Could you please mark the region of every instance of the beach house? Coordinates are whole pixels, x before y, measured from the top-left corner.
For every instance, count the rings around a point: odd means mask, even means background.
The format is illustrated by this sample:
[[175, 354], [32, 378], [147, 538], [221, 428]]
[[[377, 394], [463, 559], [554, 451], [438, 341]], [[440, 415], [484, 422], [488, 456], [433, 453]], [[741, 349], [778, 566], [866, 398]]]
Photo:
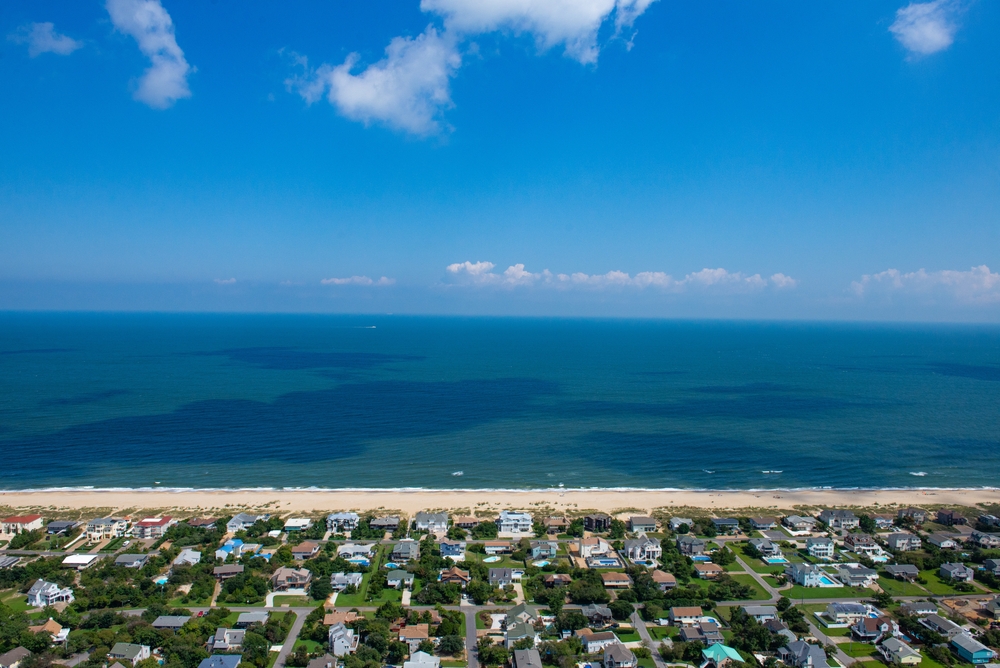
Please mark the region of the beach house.
[[604, 648], [603, 661], [604, 668], [636, 668], [638, 664], [636, 657], [631, 650], [623, 644], [619, 642], [608, 645]]
[[357, 649], [359, 642], [359, 637], [355, 635], [354, 630], [342, 623], [338, 623], [331, 626], [328, 631], [328, 646], [331, 653], [338, 658], [353, 653]]
[[429, 513], [421, 511], [416, 513], [414, 517], [414, 528], [418, 531], [425, 531], [429, 533], [433, 533], [446, 532], [448, 528], [448, 513]]
[[965, 633], [954, 635], [951, 640], [951, 644], [955, 649], [961, 658], [970, 663], [976, 665], [990, 663], [996, 656], [996, 652], [986, 646]]
[[133, 529], [133, 534], [136, 538], [145, 539], [157, 539], [163, 537], [171, 525], [177, 524], [178, 521], [169, 516], [151, 517], [145, 518], [134, 524]]
[[392, 550], [391, 557], [394, 562], [403, 563], [419, 559], [419, 543], [412, 539], [403, 539], [396, 543]]
[[855, 624], [859, 620], [872, 614], [872, 609], [867, 605], [856, 602], [835, 602], [829, 604], [823, 614], [831, 625], [848, 626]]
[[393, 532], [397, 530], [401, 521], [399, 516], [392, 515], [374, 518], [369, 523], [370, 528], [386, 532]]
[[797, 640], [777, 650], [777, 658], [787, 665], [797, 668], [824, 668], [828, 665], [826, 655], [822, 646], [812, 644]]
[[502, 510], [496, 522], [499, 535], [510, 536], [515, 536], [532, 533], [533, 522], [532, 517], [529, 513], [516, 511]]
[[941, 533], [933, 533], [926, 537], [927, 542], [941, 549], [954, 549], [958, 547], [958, 544], [953, 535]]
[[462, 540], [453, 540], [445, 538], [440, 541], [439, 546], [441, 557], [451, 557], [460, 560], [463, 558], [468, 544]]
[[854, 587], [870, 587], [874, 581], [878, 579], [878, 574], [875, 570], [859, 566], [855, 566], [841, 565], [838, 570], [838, 578], [844, 585]]
[[363, 579], [363, 573], [345, 572], [339, 572], [331, 574], [331, 585], [333, 590], [338, 592], [343, 591], [349, 586], [353, 586], [357, 589], [361, 586]]
[[611, 518], [609, 515], [602, 513], [595, 513], [584, 516], [584, 529], [591, 532], [606, 532], [610, 528]]
[[948, 509], [939, 509], [936, 514], [935, 521], [939, 524], [946, 526], [964, 525], [968, 523], [968, 520], [956, 510]]
[[740, 531], [739, 521], [734, 518], [713, 518], [711, 521], [716, 530], [720, 534], [734, 534]]
[[1000, 535], [993, 533], [988, 533], [980, 531], [973, 531], [970, 536], [969, 541], [971, 543], [975, 546], [984, 549], [994, 549], [1000, 546]]
[[691, 518], [679, 517], [672, 517], [667, 524], [672, 532], [678, 532], [682, 526], [687, 526], [689, 529], [694, 526], [693, 520]]
[[242, 648], [242, 646], [246, 631], [245, 629], [232, 629], [220, 627], [216, 631], [215, 635], [209, 638], [207, 645], [207, 649], [212, 652], [217, 651], [221, 652], [238, 651]]
[[613, 622], [613, 615], [609, 607], [603, 604], [584, 604], [581, 609], [581, 613], [588, 621], [592, 626], [603, 627]]
[[293, 558], [297, 560], [307, 560], [317, 555], [321, 548], [320, 544], [314, 541], [304, 541], [296, 545], [291, 548]]
[[304, 568], [296, 569], [285, 567], [280, 567], [272, 574], [271, 579], [272, 589], [275, 591], [285, 591], [289, 589], [303, 589], [307, 587], [311, 581], [312, 573], [310, 570]]
[[787, 576], [795, 583], [805, 587], [818, 587], [832, 581], [817, 567], [811, 564], [799, 563], [790, 563], [785, 565], [784, 571]]
[[341, 533], [356, 529], [359, 523], [360, 519], [358, 514], [353, 512], [336, 512], [329, 514], [326, 518], [326, 524], [327, 530], [336, 533]]
[[150, 646], [132, 643], [118, 642], [108, 651], [107, 655], [108, 659], [113, 659], [117, 661], [126, 662], [134, 666], [141, 661], [150, 658]]
[[124, 536], [128, 528], [128, 521], [121, 518], [113, 518], [107, 517], [90, 520], [87, 524], [86, 531], [89, 542], [96, 542], [118, 538]]
[[29, 589], [27, 593], [27, 604], [32, 607], [41, 607], [50, 606], [60, 603], [71, 603], [74, 599], [73, 589], [68, 587], [62, 587], [57, 584], [40, 579], [38, 579]]
[[826, 509], [819, 514], [818, 519], [832, 529], [839, 529], [850, 530], [858, 528], [860, 524], [860, 520], [851, 510], [833, 509]]
[[939, 575], [942, 579], [963, 582], [972, 582], [974, 579], [974, 571], [970, 568], [962, 563], [946, 563], [941, 565], [939, 571]]
[[590, 537], [588, 538], [580, 538], [578, 541], [578, 547], [579, 555], [584, 558], [599, 557], [607, 556], [612, 553], [612, 548], [609, 542], [602, 538], [598, 537]]
[[888, 637], [877, 646], [877, 649], [884, 658], [888, 664], [900, 666], [914, 666], [918, 665], [922, 662], [923, 658], [919, 651], [917, 651], [901, 640], [895, 637]]
[[200, 563], [201, 557], [201, 553], [191, 548], [184, 548], [175, 558], [172, 563], [173, 566], [188, 566]]
[[588, 628], [585, 628], [575, 631], [574, 635], [580, 640], [587, 654], [592, 654], [603, 651], [605, 647], [613, 643], [619, 642], [617, 636], [611, 631], [596, 632]]
[[805, 542], [807, 551], [809, 555], [816, 558], [831, 559], [834, 555], [834, 543], [832, 539], [825, 537], [808, 537]]
[[644, 535], [636, 539], [625, 540], [623, 547], [623, 554], [634, 563], [639, 563], [656, 562], [662, 554], [662, 548], [659, 541], [654, 540]]
[[754, 549], [763, 558], [773, 558], [771, 559], [781, 558], [783, 555], [779, 545], [766, 538], [753, 538], [748, 541], [748, 545]]
[[532, 559], [554, 559], [558, 552], [558, 542], [553, 540], [537, 540], [530, 542], [530, 554]]
[[677, 579], [673, 574], [657, 569], [652, 572], [651, 577], [657, 588], [664, 592], [677, 586]]
[[387, 572], [387, 585], [392, 588], [399, 590], [412, 590], [415, 580], [415, 575], [407, 571], [398, 569]]
[[554, 535], [564, 533], [569, 527], [570, 521], [564, 516], [550, 516], [545, 519], [544, 522], [546, 533], [550, 535]]
[[471, 580], [470, 572], [454, 566], [450, 568], [442, 570], [439, 575], [439, 581], [446, 584], [452, 583], [460, 585], [464, 589]]
[[270, 519], [270, 515], [256, 515], [240, 512], [229, 520], [226, 525], [227, 532], [234, 533], [248, 529], [258, 521], [266, 521]]
[[670, 608], [669, 619], [671, 624], [677, 626], [687, 626], [699, 622], [704, 614], [702, 608], [698, 606], [679, 606]]
[[704, 554], [706, 545], [705, 541], [689, 535], [682, 535], [677, 537], [676, 542], [677, 547], [681, 554], [687, 556], [696, 556]]
[[914, 582], [919, 575], [919, 571], [916, 566], [908, 564], [893, 564], [885, 567], [886, 572], [892, 577], [903, 581]]
[[926, 520], [928, 512], [922, 509], [913, 507], [907, 507], [909, 508], [900, 509], [897, 513], [898, 519], [911, 521], [915, 524], [923, 524]]
[[889, 534], [885, 539], [888, 546], [891, 550], [900, 552], [921, 550], [921, 541], [920, 537], [913, 534], [900, 532]]
[[646, 516], [631, 516], [628, 523], [630, 531], [637, 533], [654, 533], [656, 530], [656, 521], [654, 518]]
[[752, 528], [757, 531], [774, 530], [777, 526], [777, 520], [773, 517], [752, 517], [748, 519]]
[[0, 520], [0, 533], [7, 534], [18, 534], [42, 529], [43, 525], [43, 519], [41, 515], [31, 514], [32, 515], [14, 516], [8, 517]]
[[816, 518], [795, 515], [787, 516], [782, 519], [782, 524], [790, 530], [793, 534], [806, 533], [813, 531], [815, 529], [817, 522]]

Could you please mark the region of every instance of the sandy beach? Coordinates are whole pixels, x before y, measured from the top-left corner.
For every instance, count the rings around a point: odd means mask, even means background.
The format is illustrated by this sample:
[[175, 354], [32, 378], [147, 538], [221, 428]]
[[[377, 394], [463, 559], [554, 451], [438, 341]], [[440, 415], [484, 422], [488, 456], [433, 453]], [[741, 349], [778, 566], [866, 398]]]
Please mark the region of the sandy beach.
[[506, 490], [323, 490], [256, 490], [234, 491], [204, 490], [75, 490], [0, 492], [0, 506], [14, 512], [34, 510], [85, 515], [90, 511], [112, 513], [161, 512], [217, 514], [246, 509], [265, 509], [275, 512], [313, 515], [340, 510], [400, 512], [410, 517], [419, 510], [445, 510], [489, 516], [505, 508], [576, 514], [586, 511], [600, 511], [612, 514], [670, 513], [671, 509], [701, 509], [710, 513], [733, 510], [758, 511], [763, 514], [820, 507], [883, 508], [888, 511], [893, 508], [912, 505], [930, 508], [945, 505], [972, 507], [981, 504], [1000, 504], [1000, 489], [729, 491], [597, 490], [554, 490]]

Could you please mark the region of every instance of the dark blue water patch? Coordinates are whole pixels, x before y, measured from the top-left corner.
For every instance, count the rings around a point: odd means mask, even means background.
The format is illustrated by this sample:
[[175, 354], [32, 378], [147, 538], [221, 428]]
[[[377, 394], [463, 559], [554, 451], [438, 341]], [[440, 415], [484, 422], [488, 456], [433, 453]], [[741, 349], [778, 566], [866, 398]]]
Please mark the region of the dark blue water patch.
[[[0, 478], [4, 485], [35, 477], [85, 479], [89, 466], [128, 461], [129, 465], [205, 463], [221, 472], [236, 464], [266, 460], [302, 464], [335, 460], [360, 454], [369, 440], [424, 437], [466, 430], [489, 422], [524, 416], [538, 398], [559, 392], [554, 383], [524, 378], [446, 382], [385, 381], [341, 385], [327, 390], [290, 392], [269, 403], [249, 400], [212, 400], [192, 402], [166, 414], [120, 417], [74, 426], [46, 435], [0, 441], [6, 462]], [[45, 466], [40, 466], [39, 453], [45, 453]]]
[[767, 382], [757, 382], [738, 385], [727, 385], [705, 386], [690, 388], [690, 391], [708, 394], [735, 395], [752, 395], [774, 393], [786, 393], [801, 392], [802, 389], [794, 386]]
[[67, 397], [62, 397], [44, 400], [38, 405], [45, 406], [71, 406], [98, 403], [105, 400], [129, 394], [128, 390], [109, 390], [98, 392], [81, 394]]
[[646, 371], [634, 372], [633, 375], [655, 377], [663, 377], [689, 374], [687, 371], [679, 370], [674, 370], [672, 371]]
[[555, 409], [562, 412], [574, 414], [579, 417], [636, 416], [663, 418], [725, 418], [749, 420], [792, 418], [822, 418], [836, 412], [875, 407], [876, 403], [819, 396], [807, 396], [770, 393], [739, 394], [716, 399], [698, 397], [674, 401], [641, 403], [637, 402], [586, 401], [564, 403]]
[[224, 356], [234, 361], [247, 363], [263, 369], [282, 370], [332, 369], [367, 370], [394, 363], [423, 360], [421, 356], [356, 352], [317, 352], [278, 347], [254, 347], [202, 352], [192, 354], [206, 356]]
[[948, 376], [961, 377], [985, 381], [996, 382], [1000, 382], [1000, 366], [996, 365], [974, 365], [944, 362], [927, 364], [931, 371], [937, 374]]
[[17, 355], [48, 354], [53, 354], [70, 352], [74, 352], [74, 349], [66, 348], [38, 348], [36, 349], [25, 349], [0, 351], [0, 356]]

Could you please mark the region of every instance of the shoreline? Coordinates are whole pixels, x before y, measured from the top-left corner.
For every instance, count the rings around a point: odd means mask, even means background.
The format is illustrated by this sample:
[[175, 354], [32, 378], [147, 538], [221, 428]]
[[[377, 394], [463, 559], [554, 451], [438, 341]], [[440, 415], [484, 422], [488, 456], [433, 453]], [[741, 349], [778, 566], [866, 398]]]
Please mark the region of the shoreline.
[[244, 509], [267, 509], [279, 513], [318, 513], [344, 510], [398, 512], [411, 517], [420, 510], [444, 510], [493, 515], [506, 508], [573, 514], [595, 511], [617, 514], [669, 513], [672, 507], [713, 512], [724, 510], [754, 510], [762, 513], [824, 507], [890, 509], [908, 506], [955, 506], [972, 507], [982, 504], [1000, 504], [1000, 488], [978, 487], [974, 488], [895, 488], [720, 490], [640, 489], [629, 488], [595, 489], [563, 488], [531, 489], [302, 489], [253, 488], [245, 489], [134, 488], [59, 488], [24, 490], [0, 490], [0, 506], [17, 510], [44, 510], [60, 513], [98, 509], [108, 512], [148, 510], [183, 513], [238, 511]]

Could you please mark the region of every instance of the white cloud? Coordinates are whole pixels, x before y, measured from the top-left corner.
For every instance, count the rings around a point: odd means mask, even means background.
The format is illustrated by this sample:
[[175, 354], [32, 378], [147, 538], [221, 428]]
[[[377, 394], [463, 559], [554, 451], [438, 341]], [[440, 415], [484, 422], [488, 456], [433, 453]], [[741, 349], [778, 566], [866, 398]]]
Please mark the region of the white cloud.
[[630, 27], [654, 0], [421, 0], [421, 10], [443, 16], [447, 30], [467, 35], [473, 35], [501, 30], [533, 34], [540, 51], [563, 45], [566, 55], [582, 63], [596, 63], [599, 54], [598, 33], [605, 21], [614, 13], [616, 34]]
[[934, 0], [930, 2], [912, 2], [908, 5], [897, 10], [895, 20], [889, 29], [900, 43], [913, 54], [928, 55], [948, 48], [953, 42], [958, 26], [955, 18], [959, 8], [957, 0]]
[[602, 274], [571, 273], [553, 273], [547, 269], [540, 272], [527, 271], [524, 264], [513, 264], [501, 273], [494, 272], [495, 265], [490, 262], [465, 262], [448, 265], [445, 270], [453, 276], [457, 283], [467, 285], [508, 287], [531, 286], [551, 287], [558, 289], [589, 288], [594, 289], [627, 288], [643, 289], [650, 288], [673, 292], [682, 292], [692, 289], [705, 289], [720, 292], [749, 292], [761, 290], [770, 285], [778, 289], [794, 288], [798, 281], [784, 274], [774, 274], [769, 281], [758, 274], [748, 275], [738, 272], [730, 272], [722, 268], [712, 269], [706, 268], [690, 274], [679, 280], [663, 272], [639, 272], [633, 276], [626, 272], [615, 270]]
[[83, 42], [55, 32], [53, 23], [49, 22], [33, 23], [22, 26], [15, 32], [7, 36], [8, 40], [20, 44], [27, 44], [29, 56], [33, 58], [44, 53], [54, 53], [60, 55], [68, 55], [83, 46]]
[[793, 288], [797, 286], [797, 280], [782, 273], [777, 273], [770, 276], [770, 281], [775, 287], [780, 289]]
[[342, 285], [365, 286], [387, 286], [395, 283], [395, 279], [390, 278], [383, 276], [379, 279], [375, 280], [367, 276], [360, 276], [357, 275], [343, 278], [329, 278], [323, 279], [319, 282], [324, 285]]
[[106, 7], [112, 22], [117, 30], [135, 39], [141, 52], [150, 59], [151, 64], [140, 79], [133, 98], [154, 108], [165, 109], [178, 100], [192, 96], [186, 79], [192, 69], [185, 59], [183, 52], [177, 43], [171, 18], [158, 0], [107, 0]]
[[352, 75], [361, 58], [354, 52], [339, 66], [323, 65], [310, 73], [305, 59], [299, 59], [306, 69], [305, 75], [286, 80], [286, 86], [296, 90], [310, 105], [327, 94], [327, 100], [347, 118], [369, 124], [378, 121], [396, 129], [419, 135], [435, 134], [441, 130], [440, 114], [452, 105], [450, 94], [450, 78], [460, 65], [461, 57], [453, 40], [430, 26], [416, 38], [395, 37], [385, 51], [385, 58]]
[[[295, 55], [296, 63], [304, 69], [303, 74], [286, 79], [288, 90], [296, 92], [310, 105], [324, 97], [345, 117], [368, 125], [376, 122], [419, 136], [437, 135], [448, 125], [442, 121], [443, 112], [453, 106], [449, 83], [461, 65], [461, 45], [477, 35], [497, 31], [532, 34], [541, 51], [562, 45], [566, 55], [584, 64], [596, 63], [600, 49], [598, 35], [601, 27], [613, 16], [616, 37], [631, 29], [634, 22], [655, 0], [421, 0], [421, 10], [443, 18], [444, 30], [439, 32], [432, 24], [417, 38], [397, 37], [390, 42], [383, 59], [353, 74], [360, 62], [360, 55], [352, 52], [341, 65], [323, 64], [311, 70], [305, 57]], [[626, 45], [631, 48], [632, 33]]]
[[878, 273], [864, 276], [858, 281], [853, 282], [851, 286], [854, 293], [862, 297], [872, 294], [890, 295], [897, 293], [902, 294], [945, 295], [960, 302], [971, 303], [993, 303], [1000, 302], [1000, 273], [993, 272], [985, 265], [971, 268], [967, 271], [947, 270], [931, 272], [921, 269], [915, 272], [903, 273], [896, 269], [891, 269]]
[[226, 279], [216, 278], [214, 282], [221, 285], [227, 285], [234, 284], [237, 282], [235, 278], [230, 278]]

